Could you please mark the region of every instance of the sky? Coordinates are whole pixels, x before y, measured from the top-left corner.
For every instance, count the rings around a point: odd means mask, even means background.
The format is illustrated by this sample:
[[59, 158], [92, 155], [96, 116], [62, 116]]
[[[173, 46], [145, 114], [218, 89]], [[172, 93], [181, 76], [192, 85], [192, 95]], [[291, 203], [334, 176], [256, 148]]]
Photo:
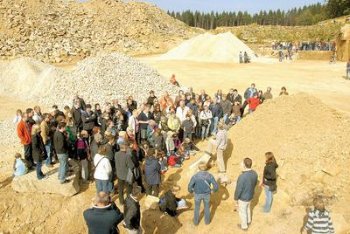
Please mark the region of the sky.
[[143, 1], [152, 3], [156, 5], [164, 10], [176, 11], [191, 10], [197, 10], [206, 12], [215, 11], [221, 12], [224, 11], [247, 11], [250, 13], [255, 13], [261, 10], [271, 10], [280, 9], [287, 10], [293, 8], [320, 2], [323, 4], [324, 0], [143, 0]]

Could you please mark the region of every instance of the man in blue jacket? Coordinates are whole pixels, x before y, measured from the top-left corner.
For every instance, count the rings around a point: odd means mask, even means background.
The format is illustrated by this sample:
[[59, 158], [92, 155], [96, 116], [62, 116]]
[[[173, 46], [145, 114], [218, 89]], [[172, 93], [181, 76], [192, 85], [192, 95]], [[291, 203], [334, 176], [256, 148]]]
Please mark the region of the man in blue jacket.
[[118, 234], [119, 230], [117, 226], [123, 219], [123, 215], [115, 204], [111, 202], [110, 197], [107, 193], [103, 192], [99, 192], [96, 197], [95, 203], [94, 203], [93, 207], [84, 211], [83, 215], [88, 227], [88, 234]]
[[204, 210], [205, 224], [209, 225], [210, 221], [210, 196], [212, 192], [214, 192], [218, 191], [218, 185], [213, 176], [213, 175], [206, 171], [207, 167], [205, 163], [200, 163], [198, 167], [200, 171], [197, 173], [192, 177], [188, 186], [188, 191], [191, 193], [195, 192], [194, 193], [195, 202], [194, 219], [194, 224], [197, 225], [199, 224], [199, 212], [202, 199], [204, 203]]
[[252, 165], [252, 160], [249, 158], [244, 158], [242, 165], [243, 169], [242, 173], [238, 178], [236, 186], [235, 194], [234, 195], [234, 199], [238, 204], [239, 215], [241, 222], [241, 230], [247, 230], [248, 226], [251, 222], [251, 216], [250, 203], [254, 196], [254, 191], [257, 184], [258, 175], [255, 171], [251, 169]]

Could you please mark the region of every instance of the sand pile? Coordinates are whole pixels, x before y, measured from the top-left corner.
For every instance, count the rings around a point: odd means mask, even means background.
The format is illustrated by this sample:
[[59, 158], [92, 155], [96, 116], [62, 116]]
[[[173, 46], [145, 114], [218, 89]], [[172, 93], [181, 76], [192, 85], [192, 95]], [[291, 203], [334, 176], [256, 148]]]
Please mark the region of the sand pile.
[[[350, 183], [349, 178], [350, 153], [349, 146], [350, 119], [330, 108], [314, 97], [303, 93], [295, 95], [277, 98], [260, 106], [254, 114], [246, 118], [229, 132], [234, 145], [234, 150], [228, 164], [228, 170], [236, 166], [245, 157], [251, 157], [255, 163], [255, 167], [261, 175], [264, 164], [264, 152], [273, 151], [280, 166], [278, 170], [279, 178], [278, 183], [279, 189], [278, 194], [283, 197], [289, 205], [309, 205], [315, 193], [322, 195], [330, 200], [342, 200], [347, 194]], [[236, 179], [239, 172], [230, 170]]]
[[50, 65], [45, 64], [29, 58], [22, 58], [3, 64], [0, 68], [2, 72], [0, 75], [0, 94], [8, 96], [14, 96], [49, 106], [53, 104], [57, 104], [62, 108], [63, 105], [72, 105], [72, 99], [76, 92], [90, 103], [103, 103], [116, 98], [124, 100], [127, 96], [132, 95], [139, 103], [144, 101], [148, 96], [149, 90], [154, 90], [157, 95], [162, 95], [166, 90], [175, 95], [177, 90], [174, 86], [167, 82], [165, 78], [161, 77], [157, 71], [127, 56], [115, 53], [112, 54], [89, 58], [84, 60], [78, 64], [75, 70], [68, 72]]
[[160, 57], [160, 59], [165, 60], [186, 60], [210, 62], [232, 62], [239, 63], [239, 53], [246, 51], [252, 60], [256, 59], [255, 53], [245, 44], [230, 32], [215, 35], [208, 33], [202, 34], [184, 42], [177, 47], [171, 50], [165, 54]]
[[165, 51], [169, 46], [190, 36], [194, 30], [191, 29], [183, 23], [171, 17], [158, 8], [149, 4], [140, 2], [127, 2], [111, 0], [68, 1], [63, 0], [1, 0], [0, 5], [0, 59], [23, 57], [22, 56], [35, 58], [41, 61], [55, 63], [74, 61], [91, 55], [95, 56], [101, 51], [113, 52], [115, 51], [133, 54], [158, 53]]

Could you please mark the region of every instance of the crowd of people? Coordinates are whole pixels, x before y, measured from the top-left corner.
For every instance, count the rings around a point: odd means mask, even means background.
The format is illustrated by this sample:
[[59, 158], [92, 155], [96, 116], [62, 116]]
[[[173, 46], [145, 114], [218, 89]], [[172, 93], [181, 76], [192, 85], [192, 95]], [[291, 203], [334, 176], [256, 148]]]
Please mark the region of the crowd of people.
[[273, 42], [272, 45], [272, 49], [275, 50], [289, 50], [289, 49], [297, 52], [300, 51], [335, 51], [336, 46], [335, 42], [316, 41], [310, 42], [311, 41], [305, 42], [306, 41], [297, 43], [287, 42]]
[[[90, 233], [118, 233], [117, 225], [122, 222], [128, 233], [141, 233], [139, 200], [143, 192], [148, 196], [159, 197], [162, 174], [166, 173], [169, 167], [181, 167], [184, 161], [193, 156], [197, 150], [194, 142], [208, 139], [208, 148], [206, 153], [216, 161], [219, 173], [226, 173], [226, 168], [223, 158], [228, 142], [226, 129], [240, 122], [245, 115], [245, 108], [250, 115], [265, 101], [273, 98], [270, 87], [264, 92], [256, 88], [254, 83], [245, 90], [243, 97], [234, 89], [230, 89], [226, 95], [219, 89], [212, 97], [202, 90], [197, 95], [190, 87], [186, 92], [181, 89], [175, 99], [166, 92], [159, 99], [152, 90], [142, 103], [137, 103], [131, 95], [123, 103], [115, 99], [102, 105], [98, 104], [86, 104], [85, 100], [77, 95], [73, 98], [72, 106], [65, 106], [62, 112], [55, 104], [50, 112], [42, 114], [40, 106], [17, 111], [14, 121], [17, 126], [17, 134], [24, 149], [24, 159], [17, 152], [14, 164], [14, 176], [20, 176], [35, 169], [38, 180], [43, 180], [49, 177], [42, 172], [43, 163], [49, 168], [55, 163], [59, 162], [58, 179], [61, 184], [69, 183], [69, 177], [71, 161], [79, 165], [78, 176], [82, 183], [95, 182], [97, 196], [92, 207], [83, 213]], [[235, 194], [241, 221], [240, 228], [246, 231], [251, 223], [250, 206], [258, 180], [257, 173], [252, 170], [252, 159], [246, 158], [242, 163], [242, 173], [238, 179]], [[213, 176], [208, 172], [206, 163], [200, 163], [198, 167], [199, 171], [191, 179], [188, 186], [188, 192], [193, 193], [195, 201], [194, 224], [199, 225], [200, 203], [204, 201], [205, 223], [210, 224], [210, 215], [209, 206], [211, 193], [217, 191], [219, 187]], [[269, 151], [266, 155], [266, 163], [261, 184], [265, 189], [266, 201], [263, 211], [270, 212], [274, 193], [276, 189], [276, 170], [278, 166], [273, 154]], [[178, 211], [187, 207], [185, 200], [175, 196], [180, 188], [175, 186], [163, 192], [159, 204], [160, 210], [171, 216], [178, 216]], [[119, 205], [124, 205], [124, 215], [110, 198], [113, 194], [118, 194]], [[282, 86], [280, 95], [288, 95], [286, 88]], [[177, 83], [174, 76], [173, 82]], [[216, 157], [211, 153], [216, 152]]]

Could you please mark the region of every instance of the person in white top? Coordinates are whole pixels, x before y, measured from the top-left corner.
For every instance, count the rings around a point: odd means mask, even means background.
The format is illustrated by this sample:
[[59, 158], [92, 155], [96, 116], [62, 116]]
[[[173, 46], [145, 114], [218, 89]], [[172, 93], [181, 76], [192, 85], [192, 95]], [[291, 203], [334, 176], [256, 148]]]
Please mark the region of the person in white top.
[[184, 102], [183, 100], [179, 102], [179, 107], [177, 107], [176, 112], [176, 116], [180, 119], [181, 123], [186, 119], [187, 112], [189, 111], [189, 107], [185, 106], [185, 100]]
[[204, 105], [204, 110], [201, 111], [199, 115], [199, 119], [201, 124], [202, 130], [201, 139], [203, 140], [208, 137], [210, 126], [211, 125], [212, 113], [209, 109], [209, 107], [208, 105]]
[[111, 181], [112, 175], [112, 168], [109, 160], [106, 156], [107, 150], [105, 145], [103, 145], [99, 147], [98, 152], [95, 156], [93, 161], [94, 161], [95, 170], [94, 175], [94, 177], [96, 185], [97, 193], [102, 191], [108, 193], [112, 192], [113, 188], [113, 185]]
[[133, 134], [136, 138], [138, 131], [139, 133], [139, 122], [137, 118], [139, 114], [138, 110], [136, 109], [134, 110], [133, 110], [132, 114], [129, 118], [128, 123], [128, 127], [133, 130], [132, 131]]
[[33, 119], [36, 123], [36, 124], [40, 124], [42, 120], [42, 116], [41, 109], [39, 106], [35, 106], [34, 108], [34, 112]]

